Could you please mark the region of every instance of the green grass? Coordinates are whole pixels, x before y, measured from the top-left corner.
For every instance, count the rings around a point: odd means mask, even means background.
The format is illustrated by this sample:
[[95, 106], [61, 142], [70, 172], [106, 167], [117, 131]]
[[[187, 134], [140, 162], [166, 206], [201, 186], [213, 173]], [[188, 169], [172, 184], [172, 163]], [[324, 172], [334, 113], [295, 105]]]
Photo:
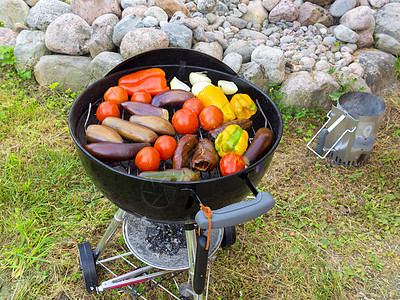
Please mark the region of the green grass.
[[[388, 106], [369, 164], [358, 168], [344, 168], [316, 158], [306, 147], [307, 142], [325, 121], [325, 112], [320, 110], [301, 110], [281, 106], [284, 122], [284, 136], [260, 188], [272, 193], [276, 202], [274, 209], [262, 217], [237, 227], [237, 242], [231, 247], [217, 252], [218, 258], [213, 265], [209, 299], [400, 299], [400, 249], [398, 245], [400, 221], [400, 182], [398, 174], [400, 167], [399, 145], [400, 141], [400, 98], [398, 92], [384, 97]], [[101, 196], [83, 170], [68, 131], [67, 121], [68, 111], [73, 97], [72, 93], [58, 94], [52, 89], [39, 88], [32, 80], [22, 80], [4, 69], [0, 74], [0, 149], [2, 156], [0, 165], [0, 299], [128, 299], [128, 295], [110, 291], [99, 295], [88, 295], [84, 288], [76, 244], [89, 240], [94, 246], [104, 233], [116, 209], [112, 203]], [[119, 237], [111, 242], [109, 252], [116, 253], [126, 249]], [[169, 299], [159, 295], [149, 299]], [[100, 271], [99, 276], [104, 281], [105, 273]]]

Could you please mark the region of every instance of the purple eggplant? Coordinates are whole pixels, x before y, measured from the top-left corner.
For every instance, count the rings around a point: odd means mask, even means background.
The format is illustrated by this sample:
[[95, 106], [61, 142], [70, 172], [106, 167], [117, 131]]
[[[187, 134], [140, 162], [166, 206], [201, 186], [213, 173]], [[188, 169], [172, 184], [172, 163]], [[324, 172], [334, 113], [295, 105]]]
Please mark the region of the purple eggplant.
[[191, 98], [195, 97], [193, 93], [183, 90], [176, 89], [172, 90], [169, 90], [161, 93], [155, 96], [152, 100], [151, 104], [154, 106], [161, 107], [165, 107], [178, 108], [182, 107], [185, 101]]
[[120, 161], [134, 159], [137, 154], [142, 148], [146, 147], [151, 146], [150, 143], [119, 143], [101, 142], [99, 143], [94, 143], [86, 144], [84, 147], [88, 152], [101, 161], [105, 162]]

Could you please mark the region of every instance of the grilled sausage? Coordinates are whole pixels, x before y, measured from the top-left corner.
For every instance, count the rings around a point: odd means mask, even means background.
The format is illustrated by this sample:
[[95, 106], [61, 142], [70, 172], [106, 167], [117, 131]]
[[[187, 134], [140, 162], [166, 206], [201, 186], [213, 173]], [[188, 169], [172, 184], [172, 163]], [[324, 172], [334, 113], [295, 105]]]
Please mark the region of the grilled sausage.
[[218, 154], [216, 151], [213, 143], [207, 139], [201, 139], [197, 145], [195, 149], [191, 163], [191, 167], [198, 170], [208, 172], [215, 168], [218, 162]]
[[107, 142], [118, 143], [122, 143], [124, 142], [121, 136], [114, 130], [108, 127], [101, 125], [95, 124], [91, 124], [93, 125], [89, 125], [86, 131], [86, 138], [88, 142]]
[[109, 127], [113, 129], [119, 133], [122, 137], [128, 140], [135, 142], [144, 142], [153, 143], [159, 137], [156, 133], [150, 129], [146, 127], [134, 124], [120, 118], [114, 117], [108, 117], [103, 120], [102, 125]]
[[179, 140], [173, 158], [173, 169], [180, 169], [186, 167], [189, 161], [189, 159], [191, 155], [195, 148], [198, 141], [196, 135], [190, 134], [186, 134]]

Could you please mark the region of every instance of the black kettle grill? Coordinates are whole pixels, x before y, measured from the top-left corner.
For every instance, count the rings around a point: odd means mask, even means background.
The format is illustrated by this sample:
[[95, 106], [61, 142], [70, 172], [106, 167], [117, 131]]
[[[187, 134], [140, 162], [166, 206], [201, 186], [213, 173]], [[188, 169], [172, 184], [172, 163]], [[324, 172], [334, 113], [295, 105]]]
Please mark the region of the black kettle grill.
[[[89, 291], [101, 291], [105, 289], [120, 287], [140, 282], [137, 276], [140, 272], [134, 271], [98, 286], [96, 271], [96, 263], [120, 223], [130, 215], [154, 222], [180, 224], [185, 227], [188, 253], [191, 287], [187, 288], [193, 297], [202, 298], [208, 254], [205, 250], [206, 237], [195, 233], [196, 228], [208, 229], [208, 220], [199, 208], [200, 203], [212, 209], [212, 230], [221, 230], [225, 228], [224, 240], [230, 235], [234, 234], [234, 226], [262, 215], [274, 206], [274, 200], [268, 192], [259, 192], [255, 187], [263, 177], [271, 161], [282, 135], [282, 120], [278, 108], [268, 96], [256, 86], [238, 77], [236, 73], [220, 61], [210, 56], [197, 51], [177, 48], [165, 48], [142, 53], [121, 63], [103, 78], [90, 86], [79, 95], [72, 105], [69, 115], [69, 124], [70, 132], [75, 143], [78, 155], [86, 172], [98, 189], [120, 209], [93, 253], [89, 243], [83, 243], [78, 246], [86, 288]], [[175, 182], [146, 179], [138, 176], [131, 162], [120, 162], [117, 166], [101, 162], [86, 151], [83, 147], [86, 143], [85, 130], [88, 125], [98, 123], [94, 113], [98, 105], [103, 101], [102, 97], [109, 87], [118, 85], [118, 80], [121, 76], [152, 67], [161, 68], [165, 71], [168, 83], [175, 77], [187, 83], [190, 72], [205, 72], [215, 85], [218, 80], [234, 81], [240, 92], [247, 94], [257, 103], [258, 112], [252, 117], [253, 127], [249, 132], [249, 144], [259, 128], [264, 127], [270, 128], [274, 135], [273, 145], [268, 152], [258, 161], [242, 171], [223, 177], [218, 172], [202, 173], [201, 180], [192, 182]], [[201, 137], [208, 134], [200, 128], [197, 134]], [[254, 194], [254, 199], [245, 201], [250, 192]], [[217, 248], [221, 241], [217, 241]], [[171, 117], [174, 111], [170, 111]]]

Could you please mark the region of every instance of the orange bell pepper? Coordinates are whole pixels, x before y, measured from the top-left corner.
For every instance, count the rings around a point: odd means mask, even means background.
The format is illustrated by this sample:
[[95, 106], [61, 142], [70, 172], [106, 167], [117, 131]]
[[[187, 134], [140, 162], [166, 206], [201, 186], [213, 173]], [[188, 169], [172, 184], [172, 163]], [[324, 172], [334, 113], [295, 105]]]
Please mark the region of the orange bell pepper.
[[166, 79], [165, 73], [162, 69], [156, 68], [151, 68], [143, 70], [130, 74], [124, 76], [119, 79], [118, 86], [122, 87], [127, 91], [129, 96], [132, 96], [133, 93], [142, 90], [148, 92], [152, 97], [162, 92], [169, 90]]

